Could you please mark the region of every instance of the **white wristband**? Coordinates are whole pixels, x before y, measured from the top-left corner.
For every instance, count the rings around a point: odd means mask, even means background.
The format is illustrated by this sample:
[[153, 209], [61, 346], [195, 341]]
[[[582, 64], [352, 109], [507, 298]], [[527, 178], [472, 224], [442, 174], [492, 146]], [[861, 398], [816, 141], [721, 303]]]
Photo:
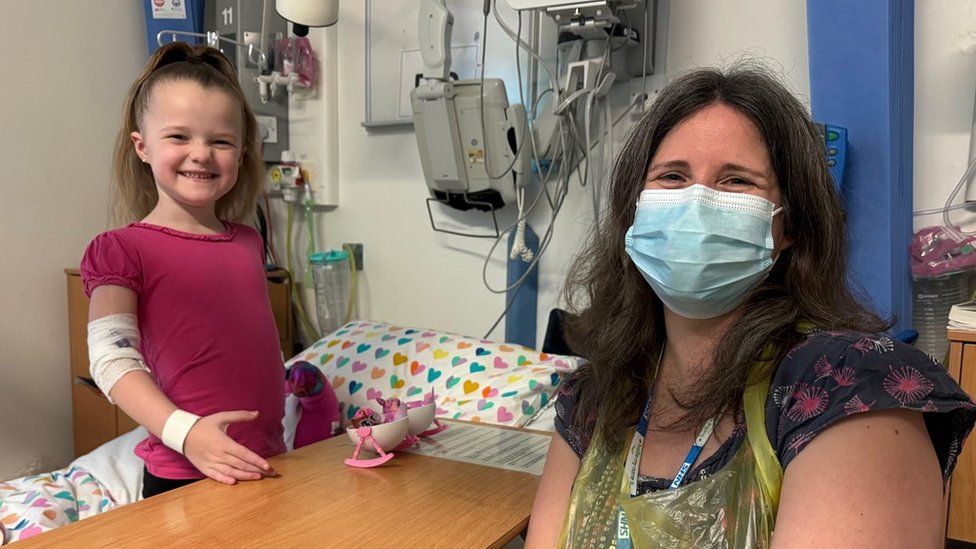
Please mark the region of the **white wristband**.
[[164, 444], [168, 447], [183, 455], [183, 447], [186, 436], [195, 423], [200, 419], [200, 416], [187, 412], [183, 410], [177, 409], [169, 416], [164, 425], [161, 438]]

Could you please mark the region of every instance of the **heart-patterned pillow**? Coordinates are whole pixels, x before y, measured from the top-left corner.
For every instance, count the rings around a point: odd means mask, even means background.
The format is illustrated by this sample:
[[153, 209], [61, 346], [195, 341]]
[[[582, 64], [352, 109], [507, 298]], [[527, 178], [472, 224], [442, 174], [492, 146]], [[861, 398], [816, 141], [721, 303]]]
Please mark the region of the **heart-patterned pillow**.
[[519, 345], [501, 343], [432, 330], [405, 327], [370, 321], [353, 321], [324, 337], [287, 363], [305, 360], [320, 367], [344, 406], [343, 424], [347, 425], [358, 410], [365, 406], [380, 411], [375, 398], [397, 397], [404, 401], [422, 400], [426, 393], [433, 391], [436, 397], [438, 417], [519, 426], [526, 424], [552, 398], [561, 380], [578, 366], [578, 357], [545, 354]]

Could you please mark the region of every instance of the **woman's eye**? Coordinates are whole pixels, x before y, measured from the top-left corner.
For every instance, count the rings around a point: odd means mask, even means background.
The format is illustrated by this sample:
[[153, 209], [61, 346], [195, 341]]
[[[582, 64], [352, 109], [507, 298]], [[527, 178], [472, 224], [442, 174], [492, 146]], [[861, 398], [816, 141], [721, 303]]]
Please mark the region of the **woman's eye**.
[[668, 172], [657, 177], [656, 179], [671, 183], [681, 182], [685, 178], [679, 174], [672, 172]]
[[732, 177], [725, 180], [724, 183], [734, 186], [751, 186], [754, 184], [750, 181], [742, 178], [736, 177]]

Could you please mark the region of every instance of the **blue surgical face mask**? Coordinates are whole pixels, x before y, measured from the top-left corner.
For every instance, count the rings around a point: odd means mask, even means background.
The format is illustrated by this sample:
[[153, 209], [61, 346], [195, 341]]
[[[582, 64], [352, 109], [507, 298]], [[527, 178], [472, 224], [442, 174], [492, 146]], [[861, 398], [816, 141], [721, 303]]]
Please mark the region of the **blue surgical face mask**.
[[629, 256], [665, 306], [681, 316], [696, 319], [713, 318], [732, 311], [742, 303], [750, 291], [764, 279], [774, 263], [773, 254], [772, 218], [783, 209], [774, 209], [774, 205], [766, 199], [748, 194], [722, 192], [697, 184], [683, 189], [642, 191], [638, 201], [634, 223], [625, 236], [625, 247]]

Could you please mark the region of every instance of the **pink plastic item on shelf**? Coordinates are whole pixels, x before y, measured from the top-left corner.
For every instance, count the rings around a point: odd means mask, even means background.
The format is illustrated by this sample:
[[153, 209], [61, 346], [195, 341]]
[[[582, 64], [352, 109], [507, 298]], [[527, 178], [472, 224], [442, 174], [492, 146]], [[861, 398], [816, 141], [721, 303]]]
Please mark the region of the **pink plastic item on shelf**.
[[953, 227], [953, 232], [942, 226], [934, 226], [921, 229], [915, 233], [910, 244], [910, 263], [911, 271], [914, 277], [932, 278], [951, 273], [976, 269], [976, 238], [958, 233], [958, 227]]
[[295, 73], [298, 78], [299, 85], [306, 88], [312, 88], [316, 85], [317, 65], [317, 60], [308, 37], [290, 37], [275, 40], [276, 60], [275, 70], [285, 76]]

